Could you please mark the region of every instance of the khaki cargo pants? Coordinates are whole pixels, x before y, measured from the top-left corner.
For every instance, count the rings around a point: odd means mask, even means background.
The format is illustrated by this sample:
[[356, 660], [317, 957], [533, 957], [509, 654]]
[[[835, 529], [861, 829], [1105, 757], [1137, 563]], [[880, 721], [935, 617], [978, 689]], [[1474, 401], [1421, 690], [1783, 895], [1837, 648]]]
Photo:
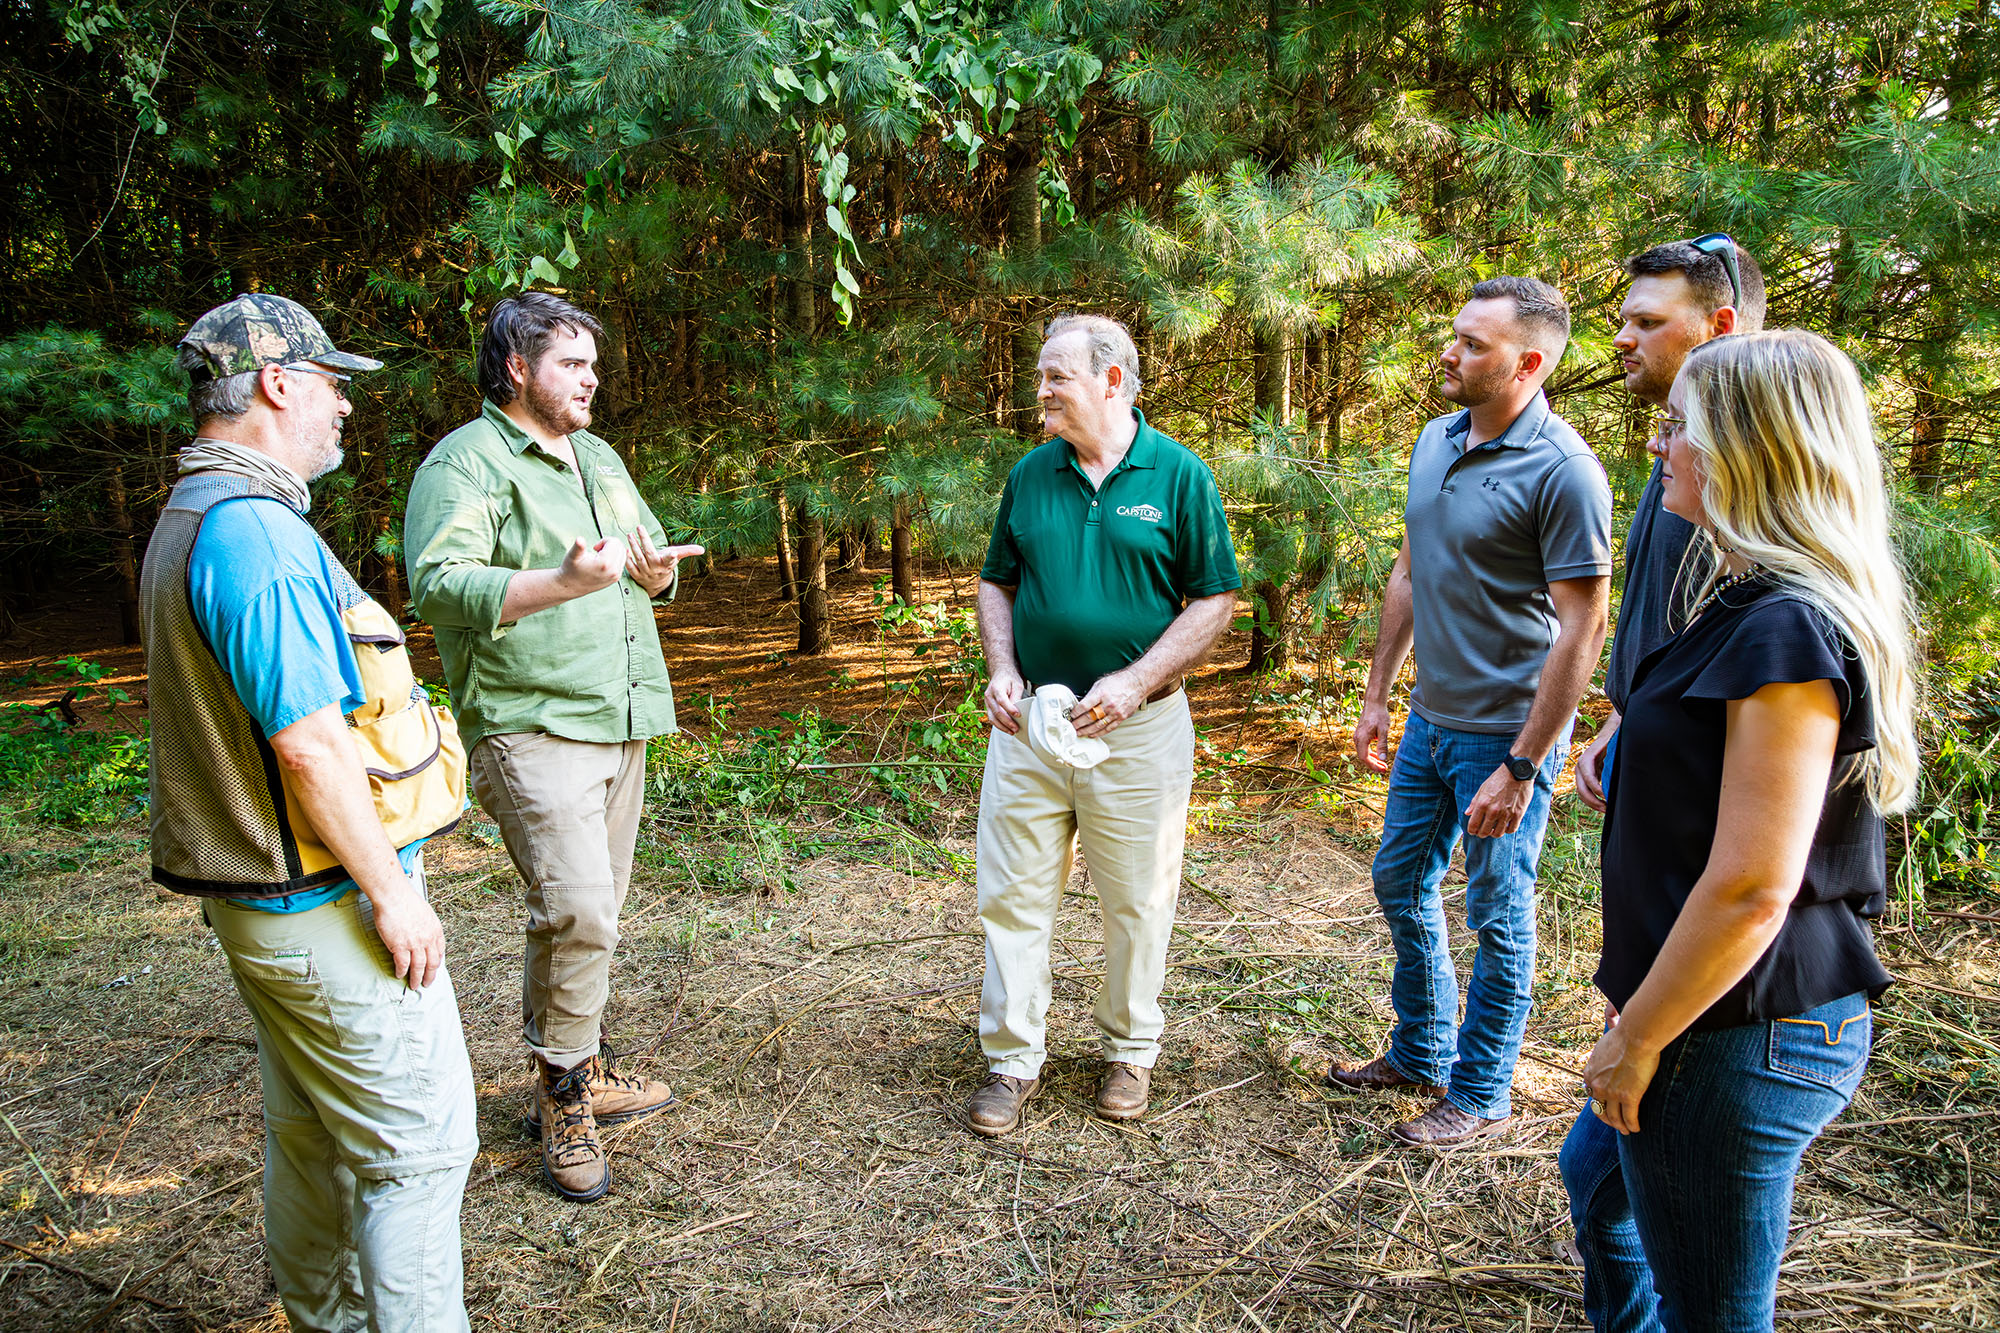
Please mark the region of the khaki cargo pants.
[[982, 786], [977, 837], [978, 906], [988, 951], [978, 1027], [990, 1071], [1028, 1079], [1037, 1076], [1045, 1057], [1045, 1015], [1051, 996], [1050, 946], [1055, 919], [1079, 841], [1104, 917], [1105, 972], [1092, 1009], [1104, 1058], [1150, 1068], [1157, 1058], [1164, 1017], [1159, 1002], [1181, 879], [1187, 812], [1191, 792], [1194, 734], [1184, 689], [1146, 706], [1105, 737], [1111, 755], [1088, 771], [1050, 765], [1023, 741], [996, 729], [991, 736]]
[[255, 1023], [265, 1117], [265, 1250], [289, 1325], [313, 1333], [348, 1333], [352, 1330], [466, 1331], [460, 1225], [462, 1195], [478, 1146], [474, 1085], [451, 978], [446, 968], [421, 992], [398, 980], [360, 892], [298, 914], [272, 914], [210, 900], [202, 906]]
[[524, 1037], [534, 1053], [550, 1066], [567, 1069], [597, 1054], [620, 915], [628, 886], [644, 792], [646, 741], [607, 743], [574, 741], [541, 732], [485, 736], [475, 747], [470, 762], [472, 788], [482, 807], [495, 819], [512, 860], [526, 885], [527, 916], [522, 997]]

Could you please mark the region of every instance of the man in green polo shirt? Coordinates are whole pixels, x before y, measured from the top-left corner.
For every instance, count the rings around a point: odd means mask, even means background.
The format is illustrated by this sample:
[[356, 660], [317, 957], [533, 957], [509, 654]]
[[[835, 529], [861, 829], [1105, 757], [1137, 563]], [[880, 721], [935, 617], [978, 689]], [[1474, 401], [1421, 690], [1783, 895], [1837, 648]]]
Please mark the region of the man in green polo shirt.
[[528, 1102], [527, 1121], [542, 1137], [544, 1179], [567, 1199], [596, 1200], [610, 1187], [610, 1170], [596, 1127], [656, 1112], [673, 1100], [664, 1083], [613, 1071], [601, 1046], [601, 1020], [642, 805], [647, 740], [675, 728], [672, 693], [653, 615], [653, 598], [672, 595], [678, 559], [702, 548], [671, 545], [612, 448], [588, 431], [600, 322], [568, 301], [528, 291], [495, 305], [478, 349], [483, 414], [437, 443], [412, 481], [404, 542], [413, 601], [433, 627], [469, 754], [474, 793], [496, 822], [527, 890], [522, 1026], [539, 1073]]
[[[979, 1032], [990, 1075], [966, 1106], [970, 1126], [984, 1136], [1009, 1132], [1039, 1084], [1050, 990], [1050, 941], [1059, 902], [1079, 841], [1105, 917], [1105, 969], [1093, 1010], [1106, 1067], [1095, 1102], [1100, 1116], [1126, 1120], [1144, 1113], [1164, 1020], [1159, 1001], [1178, 892], [1193, 763], [1193, 729], [1181, 681], [1230, 623], [1241, 581], [1223, 507], [1211, 472], [1193, 453], [1151, 427], [1133, 405], [1140, 387], [1136, 349], [1125, 327], [1108, 318], [1070, 315], [1052, 323], [1037, 365], [1046, 441], [1014, 465], [1004, 490], [978, 589], [979, 622], [991, 677], [984, 699], [993, 728], [983, 780], [977, 838], [978, 902], [988, 951]], [[1024, 707], [1041, 723], [1102, 743], [1109, 754], [1086, 767], [1095, 747], [1047, 746], [1039, 724], [1033, 746], [1022, 734]]]

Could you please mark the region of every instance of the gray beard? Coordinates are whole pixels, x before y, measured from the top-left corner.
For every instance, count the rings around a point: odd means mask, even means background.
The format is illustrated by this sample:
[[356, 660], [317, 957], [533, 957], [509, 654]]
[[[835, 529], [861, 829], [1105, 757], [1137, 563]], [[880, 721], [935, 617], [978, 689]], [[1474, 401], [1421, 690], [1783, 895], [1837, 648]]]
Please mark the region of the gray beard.
[[306, 479], [309, 484], [338, 470], [344, 461], [344, 452], [336, 442], [316, 468]]

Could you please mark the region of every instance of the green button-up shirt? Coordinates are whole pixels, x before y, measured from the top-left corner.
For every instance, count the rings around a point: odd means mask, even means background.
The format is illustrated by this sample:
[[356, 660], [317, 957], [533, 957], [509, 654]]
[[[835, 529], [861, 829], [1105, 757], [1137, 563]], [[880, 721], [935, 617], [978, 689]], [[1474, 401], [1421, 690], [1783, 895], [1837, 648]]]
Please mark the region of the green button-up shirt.
[[602, 439], [581, 430], [568, 436], [579, 464], [575, 470], [535, 442], [490, 401], [479, 418], [450, 433], [434, 447], [412, 481], [406, 518], [405, 555], [414, 608], [431, 623], [468, 751], [485, 735], [536, 731], [588, 742], [626, 742], [676, 730], [673, 696], [649, 596], [629, 575], [609, 587], [509, 623], [500, 619], [508, 584], [516, 571], [559, 568], [574, 538], [622, 537], [642, 526], [657, 546], [667, 538], [616, 454]]
[[1016, 656], [1025, 680], [1036, 686], [1059, 681], [1084, 695], [1097, 679], [1142, 658], [1189, 602], [1242, 586], [1226, 516], [1211, 470], [1198, 456], [1152, 427], [1136, 409], [1137, 431], [1130, 450], [1099, 486], [1093, 486], [1068, 442], [1058, 436], [1027, 453], [1012, 469], [1002, 496], [981, 579], [1014, 589], [1013, 624]]

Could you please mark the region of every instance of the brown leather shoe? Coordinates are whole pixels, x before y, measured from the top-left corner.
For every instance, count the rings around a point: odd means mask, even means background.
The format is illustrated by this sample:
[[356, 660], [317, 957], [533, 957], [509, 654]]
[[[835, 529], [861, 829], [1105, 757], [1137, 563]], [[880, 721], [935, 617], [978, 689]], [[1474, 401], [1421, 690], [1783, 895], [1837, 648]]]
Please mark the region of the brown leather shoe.
[[[594, 1123], [601, 1126], [613, 1126], [650, 1115], [673, 1105], [677, 1101], [668, 1085], [641, 1075], [620, 1073], [612, 1067], [615, 1052], [607, 1045], [580, 1067], [587, 1071]], [[539, 1136], [541, 1124], [537, 1094], [531, 1090], [524, 1117], [530, 1136]]]
[[974, 1132], [988, 1137], [1004, 1134], [1016, 1128], [1024, 1105], [1039, 1089], [1039, 1078], [1027, 1079], [996, 1073], [970, 1097], [966, 1105], [967, 1120]]
[[1151, 1069], [1124, 1062], [1109, 1062], [1101, 1079], [1095, 1102], [1096, 1113], [1103, 1118], [1122, 1121], [1137, 1118], [1145, 1112], [1148, 1106]]
[[1440, 1148], [1462, 1146], [1503, 1133], [1511, 1121], [1512, 1115], [1495, 1119], [1486, 1119], [1467, 1113], [1441, 1097], [1430, 1109], [1413, 1119], [1393, 1127], [1390, 1132], [1397, 1139], [1407, 1144]]
[[564, 1072], [544, 1066], [536, 1080], [535, 1094], [539, 1116], [543, 1176], [552, 1188], [565, 1199], [581, 1202], [596, 1200], [606, 1194], [612, 1181], [608, 1157], [597, 1135], [592, 1109], [587, 1063]]
[[1359, 1065], [1333, 1064], [1324, 1079], [1325, 1086], [1362, 1091], [1385, 1091], [1407, 1089], [1435, 1098], [1443, 1098], [1445, 1089], [1409, 1078], [1391, 1065], [1385, 1055]]

